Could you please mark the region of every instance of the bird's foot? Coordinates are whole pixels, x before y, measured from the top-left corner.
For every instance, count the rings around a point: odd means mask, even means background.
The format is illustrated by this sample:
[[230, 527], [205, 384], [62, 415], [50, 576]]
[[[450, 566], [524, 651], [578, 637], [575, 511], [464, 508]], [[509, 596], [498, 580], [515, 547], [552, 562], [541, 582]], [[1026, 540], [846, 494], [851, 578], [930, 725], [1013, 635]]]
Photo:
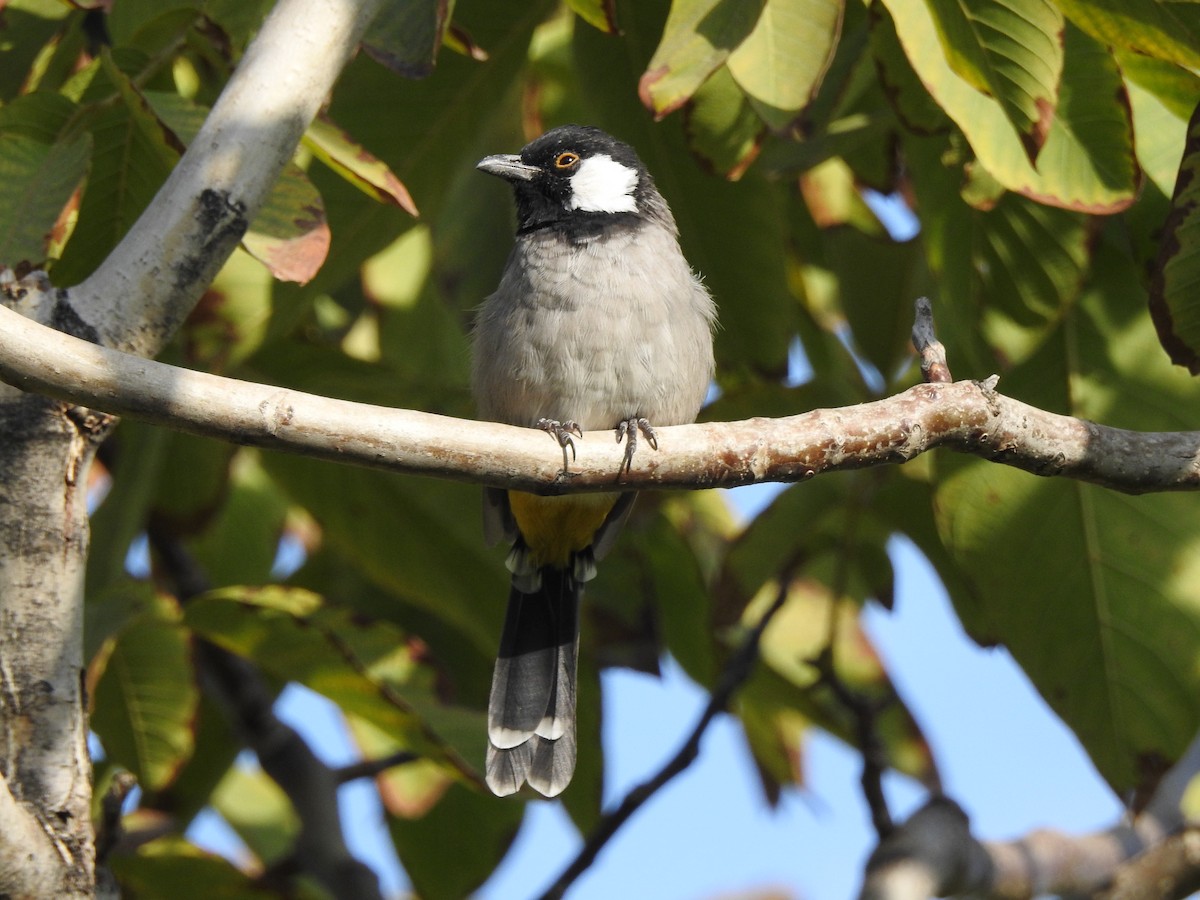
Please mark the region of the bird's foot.
[[621, 469], [621, 473], [631, 471], [632, 460], [637, 447], [639, 432], [644, 436], [651, 447], [658, 450], [656, 431], [645, 417], [634, 416], [618, 423], [615, 429], [616, 439], [618, 443], [626, 439], [626, 448]]
[[560, 478], [564, 478], [568, 475], [569, 463], [567, 453], [569, 448], [572, 460], [576, 458], [576, 450], [574, 440], [575, 436], [582, 438], [582, 431], [579, 425], [573, 421], [562, 421], [540, 418], [536, 423], [537, 428], [545, 431], [553, 437], [562, 449], [563, 455], [563, 469]]

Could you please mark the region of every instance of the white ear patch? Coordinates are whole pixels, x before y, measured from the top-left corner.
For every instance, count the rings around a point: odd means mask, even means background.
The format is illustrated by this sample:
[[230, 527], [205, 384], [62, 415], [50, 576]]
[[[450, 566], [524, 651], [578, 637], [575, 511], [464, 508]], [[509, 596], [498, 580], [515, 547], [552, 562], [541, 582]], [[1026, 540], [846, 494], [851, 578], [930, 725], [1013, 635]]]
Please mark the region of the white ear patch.
[[613, 213], [622, 212], [637, 212], [637, 207], [634, 192], [638, 182], [637, 171], [618, 162], [607, 155], [600, 154], [584, 159], [580, 164], [578, 170], [571, 178], [572, 193], [568, 203], [569, 208], [585, 211]]

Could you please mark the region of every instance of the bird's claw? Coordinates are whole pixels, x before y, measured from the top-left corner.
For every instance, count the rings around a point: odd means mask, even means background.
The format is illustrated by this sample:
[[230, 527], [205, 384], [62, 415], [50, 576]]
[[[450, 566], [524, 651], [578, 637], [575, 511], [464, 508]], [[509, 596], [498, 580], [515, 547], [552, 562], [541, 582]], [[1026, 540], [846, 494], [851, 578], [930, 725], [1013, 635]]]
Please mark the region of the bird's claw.
[[654, 450], [658, 450], [657, 436], [655, 430], [649, 421], [644, 417], [634, 416], [618, 423], [615, 430], [617, 444], [626, 439], [626, 447], [621, 469], [622, 473], [631, 471], [633, 457], [637, 447], [639, 431]]
[[540, 418], [536, 423], [536, 427], [549, 433], [556, 441], [562, 449], [563, 455], [563, 476], [568, 475], [569, 461], [567, 455], [568, 447], [571, 454], [571, 459], [577, 458], [574, 437], [582, 438], [583, 434], [579, 425], [573, 421], [562, 421]]

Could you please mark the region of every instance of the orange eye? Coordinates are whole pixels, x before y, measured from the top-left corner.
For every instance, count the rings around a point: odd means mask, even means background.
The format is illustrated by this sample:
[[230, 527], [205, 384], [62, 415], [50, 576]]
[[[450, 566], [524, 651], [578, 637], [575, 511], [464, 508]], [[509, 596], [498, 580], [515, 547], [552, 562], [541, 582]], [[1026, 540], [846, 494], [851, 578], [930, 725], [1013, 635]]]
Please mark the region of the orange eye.
[[562, 170], [571, 168], [579, 162], [580, 158], [578, 154], [570, 151], [565, 151], [558, 154], [553, 161], [556, 168]]

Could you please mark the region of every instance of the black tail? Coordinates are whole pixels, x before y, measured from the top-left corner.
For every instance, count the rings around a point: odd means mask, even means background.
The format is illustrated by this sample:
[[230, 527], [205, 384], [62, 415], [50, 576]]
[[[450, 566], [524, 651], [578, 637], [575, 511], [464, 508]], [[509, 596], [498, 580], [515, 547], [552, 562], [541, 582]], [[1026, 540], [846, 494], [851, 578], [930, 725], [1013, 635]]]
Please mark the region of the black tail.
[[486, 780], [492, 791], [500, 797], [517, 792], [526, 781], [543, 796], [556, 796], [569, 784], [576, 762], [576, 686], [578, 615], [581, 590], [572, 572], [544, 567], [540, 572], [540, 586], [530, 594], [512, 587], [489, 699], [489, 744], [486, 762]]

